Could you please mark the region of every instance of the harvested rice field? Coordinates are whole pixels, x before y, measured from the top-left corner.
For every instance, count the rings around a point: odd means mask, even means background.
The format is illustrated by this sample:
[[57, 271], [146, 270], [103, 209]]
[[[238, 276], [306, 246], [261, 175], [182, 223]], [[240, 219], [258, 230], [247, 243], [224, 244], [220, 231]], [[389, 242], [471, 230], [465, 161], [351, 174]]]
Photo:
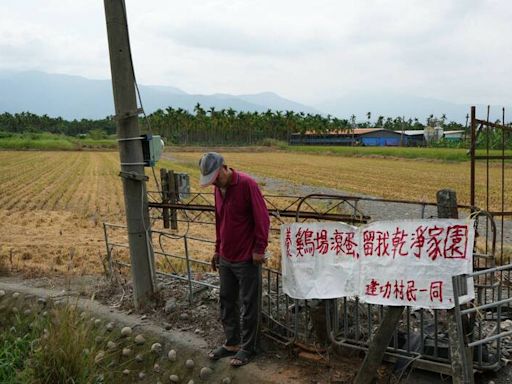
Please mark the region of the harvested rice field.
[[[2, 151], [0, 155], [0, 268], [22, 271], [27, 277], [59, 273], [89, 274], [103, 272], [101, 260], [106, 254], [102, 222], [124, 223], [124, 204], [121, 180], [118, 176], [119, 162], [118, 152], [28, 152]], [[420, 160], [344, 157], [339, 156], [277, 152], [229, 152], [224, 155], [228, 165], [256, 176], [284, 181], [276, 191], [271, 183], [262, 184], [263, 191], [268, 194], [291, 193], [294, 185], [309, 185], [321, 188], [332, 188], [347, 192], [397, 199], [434, 201], [436, 191], [443, 188], [456, 189], [460, 204], [469, 204], [469, 162], [441, 162]], [[170, 152], [165, 153], [159, 166], [190, 174], [192, 191], [198, 191], [198, 177], [197, 162], [201, 152]], [[491, 187], [490, 209], [500, 209], [501, 166], [491, 164], [489, 178], [497, 181]], [[477, 195], [482, 201], [485, 191], [485, 164], [479, 164], [477, 169], [478, 181]], [[205, 238], [213, 239], [213, 227], [208, 225], [190, 227], [191, 234]], [[195, 257], [208, 259], [212, 251], [211, 245], [191, 250]], [[505, 186], [512, 185], [510, 164], [506, 164]], [[147, 168], [146, 172], [151, 180], [149, 190], [157, 190], [151, 170]], [[510, 198], [504, 210], [512, 210]], [[277, 241], [273, 241], [272, 246], [277, 253]], [[153, 224], [156, 229], [161, 226], [159, 220]], [[282, 184], [291, 187], [289, 191], [283, 190]]]

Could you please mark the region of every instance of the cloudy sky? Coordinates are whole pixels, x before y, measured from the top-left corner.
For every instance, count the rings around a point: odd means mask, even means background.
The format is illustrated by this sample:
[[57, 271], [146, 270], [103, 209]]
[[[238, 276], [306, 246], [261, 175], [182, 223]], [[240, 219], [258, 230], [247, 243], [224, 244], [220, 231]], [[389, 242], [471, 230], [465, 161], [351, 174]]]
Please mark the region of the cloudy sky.
[[[162, 0], [126, 0], [133, 56], [138, 83], [145, 84], [176, 86], [190, 93], [213, 93], [220, 92], [238, 94], [272, 91], [296, 101], [313, 104], [356, 91], [371, 92], [394, 92], [441, 99], [457, 103], [512, 104], [512, 45], [509, 40], [512, 35], [512, 1], [444, 0], [332, 0], [233, 0], [194, 0], [184, 1]], [[5, 0], [0, 3], [0, 70], [31, 70], [78, 75], [98, 79], [109, 79], [110, 72], [103, 0]]]

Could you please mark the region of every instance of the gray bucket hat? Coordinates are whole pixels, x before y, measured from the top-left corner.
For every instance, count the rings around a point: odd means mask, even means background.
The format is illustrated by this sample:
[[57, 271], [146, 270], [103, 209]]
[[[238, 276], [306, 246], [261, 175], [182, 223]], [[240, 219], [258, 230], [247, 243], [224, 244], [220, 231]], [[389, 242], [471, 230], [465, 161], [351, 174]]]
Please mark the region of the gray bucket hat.
[[200, 183], [201, 187], [205, 187], [212, 184], [216, 179], [220, 170], [224, 163], [224, 158], [219, 153], [213, 152], [208, 152], [203, 155], [199, 162], [200, 173], [201, 173], [200, 179]]

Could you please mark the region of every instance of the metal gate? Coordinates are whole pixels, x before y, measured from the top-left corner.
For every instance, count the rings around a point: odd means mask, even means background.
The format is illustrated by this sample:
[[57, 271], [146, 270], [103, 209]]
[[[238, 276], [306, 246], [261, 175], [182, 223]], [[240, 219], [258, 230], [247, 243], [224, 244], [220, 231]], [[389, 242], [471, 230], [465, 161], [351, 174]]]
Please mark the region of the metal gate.
[[[345, 348], [366, 351], [384, 315], [384, 306], [361, 303], [357, 298], [342, 298], [330, 300], [292, 300], [282, 292], [282, 279], [279, 271], [266, 270], [264, 277], [264, 289], [262, 311], [266, 335], [288, 346], [297, 345], [305, 351], [325, 352], [325, 347], [316, 343], [326, 336], [331, 344]], [[386, 360], [395, 361], [405, 369], [411, 365], [436, 372], [451, 374], [452, 370], [450, 362], [450, 341], [448, 333], [448, 315], [446, 310], [429, 310], [406, 307], [398, 328], [394, 332], [391, 343], [386, 353]], [[499, 328], [502, 321], [506, 318], [503, 311], [498, 310], [494, 302], [503, 299], [505, 286], [497, 285], [497, 275], [505, 271], [511, 271], [508, 267], [498, 271], [494, 268], [484, 269], [474, 278], [476, 298], [474, 305], [488, 309], [489, 313], [482, 312], [472, 317], [470, 327], [473, 341], [480, 340], [475, 357], [474, 368], [481, 370], [498, 370], [501, 366], [501, 344], [495, 340], [503, 335]], [[370, 216], [375, 219], [394, 219], [405, 214], [410, 218], [421, 219], [437, 217], [437, 203], [344, 196], [311, 195], [303, 198], [297, 207], [299, 211], [302, 204], [314, 205], [313, 200], [336, 200], [353, 209], [355, 213]], [[482, 210], [476, 216], [477, 232], [488, 232], [489, 240], [489, 253], [474, 252], [475, 265], [495, 265], [494, 255], [496, 234], [493, 216]], [[461, 217], [467, 216], [477, 209], [466, 205], [458, 205]], [[306, 221], [297, 213], [296, 221]]]
[[[509, 248], [512, 244], [512, 199], [509, 194], [512, 186], [510, 182], [512, 168], [511, 164], [512, 156], [512, 127], [505, 124], [505, 111], [503, 107], [501, 122], [489, 122], [490, 110], [488, 106], [486, 120], [478, 119], [476, 115], [476, 107], [472, 106], [471, 110], [470, 143], [471, 170], [470, 177], [470, 206], [479, 207], [490, 212], [497, 224], [497, 240], [496, 259], [499, 264], [508, 263], [507, 258], [511, 257]], [[486, 231], [480, 234], [486, 241], [486, 252], [489, 238], [489, 229], [490, 223], [486, 223]], [[484, 267], [492, 267], [490, 264]]]

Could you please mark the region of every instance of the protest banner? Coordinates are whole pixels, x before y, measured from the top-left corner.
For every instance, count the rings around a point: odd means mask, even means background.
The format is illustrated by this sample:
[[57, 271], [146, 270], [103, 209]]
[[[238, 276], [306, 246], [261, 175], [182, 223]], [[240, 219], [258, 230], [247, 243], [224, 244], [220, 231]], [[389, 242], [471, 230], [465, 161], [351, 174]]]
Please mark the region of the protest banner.
[[[452, 276], [471, 273], [474, 236], [473, 220], [445, 219], [422, 220], [379, 221], [360, 227], [354, 227], [344, 223], [295, 223], [281, 226], [281, 238], [283, 289], [290, 297], [301, 299], [325, 299], [358, 296], [363, 302], [386, 305], [401, 305], [426, 308], [453, 308]], [[473, 283], [468, 281], [468, 294], [461, 299], [461, 304], [474, 298]]]

